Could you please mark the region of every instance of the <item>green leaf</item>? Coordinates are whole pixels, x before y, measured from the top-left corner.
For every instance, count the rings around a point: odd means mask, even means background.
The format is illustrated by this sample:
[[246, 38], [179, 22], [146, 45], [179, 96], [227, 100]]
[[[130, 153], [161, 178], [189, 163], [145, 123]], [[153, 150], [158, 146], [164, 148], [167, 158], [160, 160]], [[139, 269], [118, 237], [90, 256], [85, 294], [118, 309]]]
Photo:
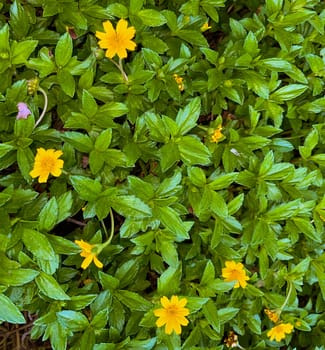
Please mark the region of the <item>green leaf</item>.
[[35, 280], [38, 287], [43, 294], [52, 299], [57, 300], [69, 300], [70, 298], [64, 291], [57, 281], [54, 278], [54, 277], [47, 274], [43, 272], [39, 272], [41, 273], [37, 276]]
[[211, 155], [207, 147], [200, 141], [196, 138], [192, 136], [183, 136], [177, 143], [180, 156], [183, 161], [186, 165], [196, 165], [194, 164], [206, 165], [210, 164], [210, 157]]
[[165, 172], [170, 168], [178, 161], [180, 160], [180, 157], [177, 145], [175, 143], [171, 142], [164, 145], [160, 150], [160, 154], [161, 168], [163, 172]]
[[297, 227], [297, 229], [305, 235], [305, 236], [313, 241], [320, 243], [322, 242], [322, 236], [316, 232], [315, 227], [311, 224], [309, 220], [308, 220], [304, 218], [296, 217], [291, 219], [293, 220], [293, 221]]
[[112, 129], [107, 129], [103, 131], [102, 131], [100, 135], [96, 138], [95, 145], [95, 149], [101, 152], [104, 152], [109, 146], [111, 142], [112, 138]]
[[229, 307], [225, 308], [221, 308], [217, 310], [217, 313], [221, 324], [224, 324], [231, 320], [237, 315], [240, 310], [239, 308]]
[[69, 97], [73, 97], [75, 92], [75, 79], [67, 69], [61, 69], [63, 70], [59, 70], [57, 74], [58, 83], [59, 83], [64, 93], [66, 93]]
[[115, 297], [123, 304], [127, 306], [130, 310], [135, 311], [147, 311], [152, 308], [152, 304], [137, 293], [126, 290], [119, 290], [114, 293], [114, 297]]
[[69, 240], [59, 236], [52, 234], [47, 234], [46, 236], [47, 238], [51, 244], [55, 252], [58, 254], [71, 255], [80, 253], [80, 249], [76, 244]]
[[8, 297], [3, 294], [0, 294], [0, 321], [9, 322], [9, 323], [18, 324], [22, 324], [26, 323], [25, 319], [17, 307]]
[[1, 268], [0, 269], [0, 283], [1, 285], [10, 286], [20, 286], [28, 283], [32, 281], [39, 273], [40, 272], [30, 269], [22, 269], [24, 268], [5, 270]]
[[194, 30], [190, 30], [182, 29], [183, 30], [178, 30], [173, 34], [184, 40], [188, 42], [193, 45], [207, 47], [209, 46], [207, 41], [203, 35], [199, 32]]
[[66, 131], [62, 136], [63, 139], [70, 144], [79, 151], [81, 152], [88, 153], [93, 149], [93, 145], [92, 141], [88, 135], [73, 131]]
[[18, 43], [14, 41], [11, 46], [11, 62], [14, 66], [15, 65], [25, 64], [27, 60], [30, 55], [35, 49], [37, 47], [38, 41], [36, 40], [25, 40], [27, 41], [18, 42]]
[[202, 310], [204, 315], [208, 322], [216, 332], [220, 333], [220, 322], [218, 312], [218, 310], [215, 304], [212, 300], [210, 300], [204, 305]]
[[57, 65], [60, 69], [67, 65], [67, 64], [70, 60], [72, 56], [72, 50], [73, 48], [72, 39], [69, 33], [65, 32], [60, 38], [56, 46], [55, 51], [55, 61]]
[[159, 295], [168, 295], [177, 294], [180, 288], [179, 283], [180, 283], [181, 275], [181, 266], [180, 264], [177, 268], [175, 267], [170, 267], [162, 273], [158, 280], [158, 286], [157, 291]]
[[26, 247], [33, 255], [39, 259], [46, 260], [54, 260], [56, 259], [56, 255], [53, 249], [53, 248], [45, 235], [34, 230], [26, 228], [24, 228], [22, 238], [24, 243]]
[[130, 217], [139, 218], [147, 217], [152, 215], [151, 208], [143, 202], [138, 198], [132, 195], [121, 195], [115, 197], [111, 199], [112, 206], [118, 213], [126, 217]]
[[75, 311], [71, 310], [64, 310], [56, 313], [58, 320], [59, 320], [65, 328], [66, 329], [70, 330], [73, 332], [78, 332], [82, 331], [86, 328], [87, 328], [89, 324], [87, 319], [85, 315], [80, 312]]
[[155, 217], [160, 219], [161, 223], [173, 233], [175, 234], [175, 237], [176, 241], [182, 241], [189, 238], [188, 229], [185, 224], [179, 217], [175, 211], [171, 208], [169, 207], [165, 207], [157, 206], [153, 209], [153, 213]]
[[26, 65], [28, 68], [33, 69], [39, 72], [40, 78], [43, 78], [52, 73], [56, 70], [55, 64], [51, 56], [48, 48], [44, 47], [40, 49], [39, 54], [40, 58], [33, 58], [28, 61]]
[[34, 160], [34, 155], [30, 148], [28, 147], [26, 148], [19, 148], [17, 152], [17, 161], [19, 169], [25, 180], [28, 182], [31, 180], [29, 173], [31, 171], [33, 162]]
[[238, 174], [239, 173], [232, 172], [231, 173], [225, 174], [221, 174], [217, 176], [214, 180], [208, 183], [208, 187], [212, 190], [218, 190], [223, 189], [229, 187], [230, 184], [236, 181]]
[[84, 89], [82, 93], [82, 110], [87, 117], [92, 118], [96, 113], [98, 109], [98, 107], [96, 101], [92, 95], [86, 90]]
[[202, 169], [198, 167], [188, 167], [187, 172], [188, 170], [188, 175], [190, 180], [195, 186], [202, 187], [206, 184], [206, 176], [203, 170], [204, 169]]
[[201, 101], [199, 97], [195, 97], [189, 104], [188, 103], [184, 109], [180, 109], [176, 117], [176, 122], [179, 128], [178, 133], [178, 135], [184, 135], [189, 131], [194, 128], [197, 124], [197, 121], [200, 115], [200, 113]]
[[102, 187], [101, 183], [96, 180], [93, 180], [89, 178], [81, 176], [76, 175], [72, 175], [71, 177], [70, 175], [70, 180], [74, 188], [77, 192], [79, 195], [81, 199], [89, 201], [94, 201], [99, 197], [102, 192]]
[[58, 223], [64, 220], [70, 216], [71, 216], [71, 210], [73, 203], [72, 193], [73, 192], [69, 191], [64, 193], [57, 199], [58, 207], [58, 212], [57, 223]]
[[15, 0], [14, 1], [10, 7], [10, 18], [9, 22], [12, 29], [16, 37], [19, 39], [26, 37], [29, 31], [30, 27], [30, 19], [29, 15], [25, 9], [20, 3]]
[[279, 220], [284, 220], [289, 218], [295, 215], [299, 210], [300, 202], [300, 198], [295, 200], [287, 203], [283, 203], [270, 209], [264, 216], [265, 219], [274, 221]]
[[59, 210], [57, 201], [55, 197], [52, 197], [46, 204], [42, 209], [39, 215], [39, 229], [42, 231], [50, 231], [57, 224], [58, 214], [58, 210]]
[[144, 9], [139, 11], [138, 11], [136, 15], [142, 20], [143, 24], [147, 26], [154, 27], [160, 26], [166, 23], [166, 20], [164, 16], [159, 12], [153, 9]]
[[208, 261], [203, 272], [202, 279], [201, 277], [200, 285], [210, 284], [208, 283], [212, 281], [213, 281], [215, 277], [215, 269], [213, 264], [210, 259]]
[[275, 92], [271, 94], [270, 99], [277, 102], [281, 102], [291, 100], [299, 96], [303, 93], [308, 89], [308, 86], [300, 84], [289, 84], [279, 89]]

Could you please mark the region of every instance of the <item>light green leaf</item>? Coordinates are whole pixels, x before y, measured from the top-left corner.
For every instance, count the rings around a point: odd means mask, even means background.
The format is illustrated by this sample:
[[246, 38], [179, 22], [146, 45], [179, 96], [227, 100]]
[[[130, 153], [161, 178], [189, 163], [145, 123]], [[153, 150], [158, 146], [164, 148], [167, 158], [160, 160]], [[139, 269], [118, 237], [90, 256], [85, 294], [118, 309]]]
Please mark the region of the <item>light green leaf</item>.
[[0, 294], [0, 321], [9, 322], [9, 323], [18, 324], [22, 324], [26, 323], [25, 319], [17, 307], [8, 297], [3, 294]]
[[56, 46], [55, 51], [55, 61], [57, 65], [59, 68], [63, 68], [70, 60], [72, 56], [72, 50], [73, 48], [72, 39], [69, 33], [65, 32], [60, 38]]

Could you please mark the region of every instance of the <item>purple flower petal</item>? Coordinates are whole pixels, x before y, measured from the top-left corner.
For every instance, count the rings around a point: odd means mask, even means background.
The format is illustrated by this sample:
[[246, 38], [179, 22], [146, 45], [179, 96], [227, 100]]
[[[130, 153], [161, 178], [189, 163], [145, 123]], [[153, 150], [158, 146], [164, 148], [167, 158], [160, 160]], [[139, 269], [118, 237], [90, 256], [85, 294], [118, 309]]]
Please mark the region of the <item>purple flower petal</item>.
[[17, 105], [18, 109], [18, 113], [16, 117], [16, 120], [23, 119], [27, 119], [28, 116], [32, 114], [27, 105], [23, 102], [19, 102]]

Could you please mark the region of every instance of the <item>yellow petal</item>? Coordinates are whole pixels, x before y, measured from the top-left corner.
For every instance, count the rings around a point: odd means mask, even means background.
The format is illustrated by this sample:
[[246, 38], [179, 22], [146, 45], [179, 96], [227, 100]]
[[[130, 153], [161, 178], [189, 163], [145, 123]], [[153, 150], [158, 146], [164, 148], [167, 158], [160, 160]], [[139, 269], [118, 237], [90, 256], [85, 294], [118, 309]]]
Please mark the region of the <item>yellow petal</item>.
[[111, 35], [113, 32], [115, 35], [115, 29], [113, 27], [112, 23], [108, 20], [103, 23], [104, 30], [106, 33]]
[[168, 308], [170, 304], [170, 303], [169, 299], [165, 296], [163, 296], [160, 300], [161, 304], [164, 308]]
[[94, 255], [94, 261], [95, 265], [99, 268], [102, 268], [103, 267], [103, 263], [100, 262], [96, 255]]
[[88, 256], [88, 257], [85, 258], [81, 265], [82, 270], [83, 269], [86, 269], [91, 263], [93, 259], [93, 257], [90, 253]]

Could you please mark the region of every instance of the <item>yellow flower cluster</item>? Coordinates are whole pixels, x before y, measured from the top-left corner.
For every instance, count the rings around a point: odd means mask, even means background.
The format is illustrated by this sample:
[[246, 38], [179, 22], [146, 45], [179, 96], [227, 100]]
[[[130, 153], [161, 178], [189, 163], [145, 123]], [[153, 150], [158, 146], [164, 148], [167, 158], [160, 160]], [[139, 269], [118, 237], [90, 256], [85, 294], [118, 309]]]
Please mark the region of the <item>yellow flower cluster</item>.
[[218, 143], [224, 136], [221, 131], [222, 129], [222, 125], [219, 125], [214, 131], [212, 135], [211, 136], [211, 142]]
[[185, 90], [184, 89], [183, 78], [179, 76], [179, 75], [175, 73], [174, 75], [173, 73], [173, 78], [174, 78], [178, 86], [178, 89], [181, 91]]

